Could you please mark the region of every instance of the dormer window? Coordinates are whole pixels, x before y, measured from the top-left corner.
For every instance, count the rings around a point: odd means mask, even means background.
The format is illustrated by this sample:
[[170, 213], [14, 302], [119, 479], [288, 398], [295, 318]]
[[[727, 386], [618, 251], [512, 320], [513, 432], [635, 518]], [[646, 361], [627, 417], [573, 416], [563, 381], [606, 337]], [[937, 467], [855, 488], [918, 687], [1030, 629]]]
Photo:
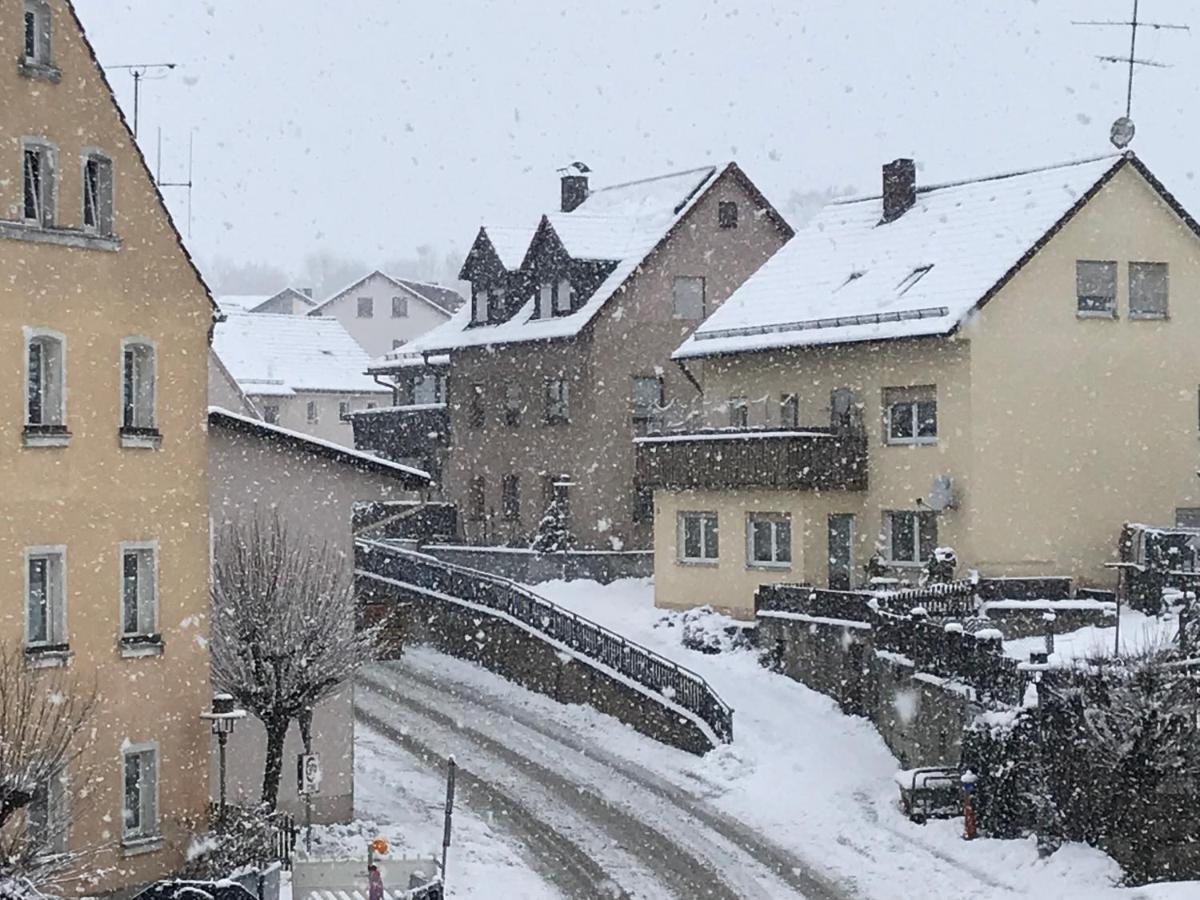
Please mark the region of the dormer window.
[[472, 323], [484, 323], [488, 321], [488, 292], [485, 288], [478, 284], [472, 284]]
[[564, 279], [557, 284], [554, 300], [554, 315], [560, 315], [569, 314], [572, 310], [572, 290], [570, 282]]

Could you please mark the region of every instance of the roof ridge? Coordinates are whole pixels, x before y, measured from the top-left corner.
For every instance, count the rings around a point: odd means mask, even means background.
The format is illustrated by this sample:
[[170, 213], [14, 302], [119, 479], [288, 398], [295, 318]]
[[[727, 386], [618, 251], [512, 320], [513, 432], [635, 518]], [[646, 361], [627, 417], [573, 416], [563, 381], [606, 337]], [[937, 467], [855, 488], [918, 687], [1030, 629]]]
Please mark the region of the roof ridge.
[[[1022, 169], [949, 181], [926, 184], [917, 184], [916, 190], [917, 194], [974, 184], [984, 183], [1086, 165], [1104, 160], [1111, 160], [1115, 162], [1134, 155], [1131, 151], [1102, 154]], [[838, 206], [879, 200], [883, 198], [881, 193], [831, 200], [830, 205]]]
[[705, 171], [712, 172], [722, 167], [718, 164], [711, 164], [640, 179], [636, 179], [606, 186], [595, 189], [589, 196], [607, 191], [634, 186]]

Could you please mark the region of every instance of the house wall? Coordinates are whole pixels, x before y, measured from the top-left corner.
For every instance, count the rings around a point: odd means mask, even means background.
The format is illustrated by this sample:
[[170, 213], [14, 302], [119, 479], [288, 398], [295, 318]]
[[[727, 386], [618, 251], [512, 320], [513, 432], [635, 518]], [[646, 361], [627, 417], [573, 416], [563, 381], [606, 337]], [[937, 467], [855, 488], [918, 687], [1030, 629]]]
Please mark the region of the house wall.
[[[335, 317], [372, 358], [377, 358], [392, 350], [395, 341], [406, 343], [448, 320], [449, 315], [377, 273], [360, 284], [320, 308], [320, 315]], [[370, 318], [358, 318], [357, 307], [358, 297], [371, 297], [374, 302], [374, 315]], [[392, 317], [392, 299], [395, 295], [408, 298], [408, 315], [404, 317]]]
[[238, 386], [211, 348], [208, 354], [208, 404], [259, 419], [259, 413]]
[[[737, 180], [725, 174], [714, 184], [679, 225], [669, 240], [647, 260], [625, 289], [609, 300], [580, 338], [454, 352], [449, 388], [452, 444], [445, 476], [446, 495], [464, 511], [469, 509], [471, 476], [482, 474], [486, 478], [487, 504], [497, 515], [474, 526], [463, 517], [465, 538], [472, 543], [527, 543], [545, 511], [541, 482], [543, 474], [571, 474], [573, 486], [570, 490], [572, 528], [581, 549], [646, 549], [652, 540], [652, 523], [634, 523], [632, 377], [661, 375], [665, 401], [687, 406], [697, 395], [696, 389], [669, 359], [671, 353], [699, 322], [673, 319], [672, 279], [676, 276], [705, 276], [709, 313], [783, 244], [785, 238], [767, 216], [755, 214], [756, 204]], [[560, 371], [568, 373], [572, 380], [571, 423], [551, 427], [543, 422], [544, 378]], [[506, 523], [500, 518], [502, 477], [515, 472], [521, 483], [521, 521]], [[521, 385], [528, 406], [520, 427], [510, 428], [503, 423], [504, 388], [509, 382]], [[479, 430], [469, 427], [469, 391], [474, 383], [485, 385], [486, 425]], [[717, 226], [717, 207], [720, 200], [737, 200], [741, 210], [738, 229], [722, 230]]]
[[[309, 535], [315, 544], [328, 542], [345, 553], [347, 577], [351, 577], [353, 562], [352, 512], [355, 501], [418, 499], [415, 493], [404, 489], [392, 476], [364, 473], [338, 461], [280, 445], [259, 436], [217, 426], [211, 429], [209, 461], [212, 523], [214, 530], [263, 509], [275, 507], [291, 531]], [[314, 820], [321, 822], [347, 822], [353, 815], [353, 689], [349, 686], [316, 708], [313, 725], [314, 749], [321, 756], [324, 774], [322, 790], [314, 804]], [[231, 802], [254, 801], [259, 797], [266, 748], [264, 732], [259, 722], [247, 720], [230, 738], [228, 791]], [[294, 761], [302, 749], [298, 728], [292, 727], [287, 740], [279, 799], [281, 808], [299, 814], [304, 808], [296, 792]], [[217, 790], [215, 757], [210, 768], [210, 782], [214, 796]]]
[[[779, 581], [827, 584], [828, 515], [854, 514], [852, 573], [856, 585], [864, 578], [863, 567], [875, 550], [886, 510], [919, 510], [915, 499], [927, 496], [934, 477], [950, 474], [965, 508], [938, 516], [938, 542], [963, 552], [971, 486], [972, 443], [971, 438], [970, 345], [965, 341], [912, 341], [826, 347], [707, 360], [703, 365], [704, 420], [713, 426], [729, 425], [727, 399], [734, 395], [750, 398], [750, 425], [779, 427], [779, 397], [786, 392], [799, 394], [801, 425], [829, 427], [831, 392], [845, 386], [853, 391], [868, 437], [868, 491], [655, 491], [655, 570], [656, 604], [666, 607], [686, 607], [708, 603], [744, 618], [753, 618], [753, 594], [759, 584]], [[885, 444], [885, 388], [937, 385], [939, 432], [936, 445], [898, 446]], [[751, 511], [789, 514], [792, 522], [792, 565], [784, 570], [765, 570], [747, 566], [746, 518]], [[678, 560], [678, 515], [686, 511], [717, 512], [721, 555], [716, 567]]]
[[[70, 848], [87, 854], [80, 864], [96, 877], [62, 888], [99, 893], [144, 883], [176, 869], [206, 816], [207, 788], [194, 774], [207, 766], [208, 729], [198, 716], [211, 702], [205, 637], [208, 631], [207, 441], [205, 432], [207, 336], [213, 313], [203, 285], [188, 262], [65, 1], [51, 0], [53, 61], [63, 73], [59, 84], [23, 77], [12, 62], [21, 55], [21, 4], [15, 0], [0, 2], [0, 59], [0, 120], [0, 360], [5, 388], [0, 394], [0, 595], [0, 640], [19, 647], [24, 634], [25, 549], [40, 545], [66, 545], [66, 623], [71, 652], [65, 675], [97, 690], [100, 706], [76, 738], [81, 756], [70, 770]], [[66, 336], [66, 423], [71, 433], [69, 447], [58, 448], [22, 446], [24, 355], [22, 328], [51, 328]], [[158, 611], [164, 649], [160, 656], [126, 659], [119, 654], [120, 543], [135, 540], [158, 541]], [[122, 372], [120, 340], [136, 334], [157, 343], [157, 420], [163, 442], [158, 450], [122, 448], [118, 439]], [[20, 240], [22, 136], [46, 138], [58, 146], [58, 226], [84, 247]], [[158, 808], [163, 841], [132, 852], [121, 847], [123, 744], [158, 743]], [[82, 240], [81, 150], [95, 147], [113, 160], [115, 188], [114, 226], [121, 248], [100, 250]]]
[[[1200, 383], [1200, 362], [1194, 350], [1200, 337], [1200, 308], [1194, 300], [1200, 282], [1200, 242], [1132, 168], [1124, 168], [980, 313], [970, 328], [976, 483], [969, 501], [980, 512], [973, 524], [974, 561], [985, 574], [1072, 574], [1081, 584], [1111, 587], [1116, 579], [1102, 564], [1116, 559], [1117, 538], [1122, 522], [1135, 521], [1172, 526], [1176, 507], [1200, 507], [1200, 481], [1197, 477], [1197, 387]], [[1118, 319], [1078, 319], [1075, 310], [1075, 263], [1077, 259], [1118, 260]], [[1170, 318], [1164, 321], [1129, 320], [1127, 263], [1131, 260], [1169, 262]]]
[[[250, 399], [264, 419], [267, 409], [272, 406], [278, 407], [278, 417], [275, 423], [282, 427], [347, 447], [354, 448], [353, 428], [350, 421], [340, 419], [339, 406], [341, 401], [349, 400], [351, 411], [367, 409], [369, 405], [386, 406], [390, 402], [391, 394], [389, 390], [381, 388], [380, 393], [344, 393], [300, 392], [287, 396], [250, 394]], [[307, 412], [309, 401], [317, 403], [318, 422], [314, 423], [308, 420]]]

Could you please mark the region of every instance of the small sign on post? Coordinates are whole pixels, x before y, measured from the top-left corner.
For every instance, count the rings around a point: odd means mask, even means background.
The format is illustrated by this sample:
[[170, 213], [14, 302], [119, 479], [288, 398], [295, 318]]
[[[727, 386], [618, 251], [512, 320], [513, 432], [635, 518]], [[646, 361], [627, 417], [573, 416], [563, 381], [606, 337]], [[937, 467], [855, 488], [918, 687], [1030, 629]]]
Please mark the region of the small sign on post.
[[302, 753], [297, 756], [297, 789], [300, 796], [304, 798], [306, 826], [305, 845], [306, 852], [311, 852], [312, 818], [312, 796], [319, 793], [322, 774], [319, 755], [314, 753]]
[[441, 875], [444, 886], [446, 879], [446, 867], [448, 848], [451, 842], [452, 816], [455, 790], [456, 762], [454, 756], [449, 756], [448, 763], [447, 794], [446, 798], [441, 868]]

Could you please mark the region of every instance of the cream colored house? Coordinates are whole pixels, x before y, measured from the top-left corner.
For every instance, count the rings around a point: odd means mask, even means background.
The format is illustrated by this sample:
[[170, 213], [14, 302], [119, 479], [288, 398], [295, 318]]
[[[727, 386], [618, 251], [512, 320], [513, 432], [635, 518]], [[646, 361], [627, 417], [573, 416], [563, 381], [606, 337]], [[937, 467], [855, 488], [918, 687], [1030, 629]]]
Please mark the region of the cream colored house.
[[[353, 507], [361, 501], [417, 500], [429, 481], [424, 472], [295, 433], [231, 410], [213, 408], [209, 413], [209, 482], [212, 525], [216, 528], [267, 509], [278, 510], [292, 534], [305, 534], [318, 544], [329, 542], [344, 552], [348, 571], [353, 567]], [[320, 756], [323, 770], [321, 793], [314, 799], [313, 816], [317, 823], [347, 822], [353, 817], [353, 686], [349, 685], [314, 709], [313, 750]], [[229, 744], [228, 794], [230, 802], [253, 807], [260, 797], [265, 753], [265, 733], [257, 720], [249, 718], [235, 730]], [[292, 764], [303, 748], [297, 728], [291, 729], [284, 752], [284, 774], [280, 784], [279, 807], [296, 815], [303, 813]], [[215, 753], [210, 774], [214, 796], [218, 790]]]
[[[231, 312], [214, 330], [213, 347], [216, 357], [266, 422], [349, 447], [354, 447], [353, 431], [348, 416], [353, 412], [385, 405], [390, 401], [391, 390], [366, 374], [370, 358], [336, 319], [285, 314]], [[228, 395], [222, 391], [223, 376], [218, 370], [209, 375], [214, 389], [213, 404], [228, 404]]]
[[746, 283], [675, 352], [674, 359], [703, 384], [705, 431], [643, 439], [638, 446], [638, 476], [655, 490], [656, 593], [661, 607], [709, 604], [751, 618], [755, 586], [769, 580], [845, 587], [862, 584], [866, 560], [878, 551], [895, 575], [914, 577], [937, 545], [955, 549], [961, 567], [990, 576], [1071, 575], [1081, 584], [1110, 587], [1118, 533], [1123, 522], [1173, 523], [1200, 508], [1197, 395], [1200, 384], [1200, 247], [1197, 224], [1132, 153], [939, 187], [917, 185], [911, 160], [885, 166], [883, 197], [832, 204]]
[[306, 314], [336, 318], [372, 359], [381, 357], [446, 322], [463, 304], [463, 298], [453, 289], [439, 285], [392, 277], [377, 270], [335, 293]]
[[78, 865], [95, 875], [63, 888], [97, 894], [135, 886], [177, 870], [194, 835], [206, 823], [208, 786], [195, 776], [208, 765], [208, 727], [199, 717], [209, 704], [206, 357], [215, 308], [187, 254], [74, 12], [67, 0], [0, 0], [0, 140], [0, 357], [7, 372], [0, 398], [0, 595], [0, 640], [23, 648], [31, 670], [56, 670], [98, 690], [99, 708], [77, 738], [82, 757], [39, 794], [31, 820], [52, 823], [52, 849], [81, 853]]

